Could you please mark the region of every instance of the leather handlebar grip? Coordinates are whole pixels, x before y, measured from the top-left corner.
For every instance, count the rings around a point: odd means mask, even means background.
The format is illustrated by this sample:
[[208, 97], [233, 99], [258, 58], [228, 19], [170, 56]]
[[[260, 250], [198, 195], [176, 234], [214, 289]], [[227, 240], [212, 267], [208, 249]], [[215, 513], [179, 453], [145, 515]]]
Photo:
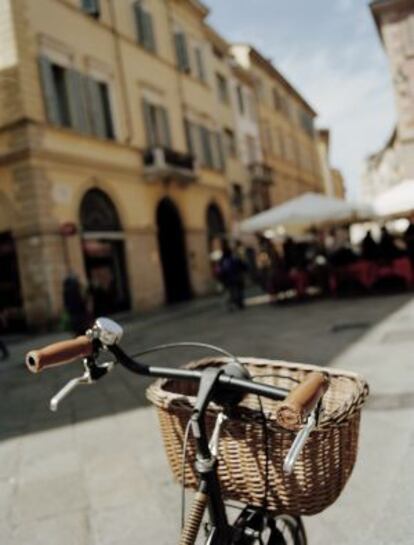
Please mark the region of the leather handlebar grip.
[[285, 428], [295, 430], [303, 424], [311, 411], [313, 410], [328, 388], [329, 384], [329, 377], [325, 374], [318, 372], [312, 372], [307, 375], [304, 381], [297, 385], [279, 405], [276, 411], [276, 419], [279, 425]]
[[31, 351], [27, 354], [25, 359], [26, 365], [31, 372], [37, 373], [48, 367], [68, 363], [74, 360], [91, 355], [93, 350], [92, 340], [84, 335], [76, 338], [55, 343], [38, 350]]

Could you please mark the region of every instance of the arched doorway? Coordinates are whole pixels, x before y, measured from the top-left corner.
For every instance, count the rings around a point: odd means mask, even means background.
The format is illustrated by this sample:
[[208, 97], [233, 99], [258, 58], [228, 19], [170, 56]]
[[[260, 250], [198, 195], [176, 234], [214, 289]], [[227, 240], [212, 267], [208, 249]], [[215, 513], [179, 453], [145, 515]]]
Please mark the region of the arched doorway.
[[188, 300], [191, 296], [191, 290], [188, 269], [184, 231], [180, 215], [174, 203], [169, 198], [163, 198], [158, 206], [156, 218], [158, 230], [158, 240], [160, 256], [162, 266], [166, 298], [166, 302], [171, 303]]
[[80, 209], [80, 220], [82, 231], [82, 242], [85, 266], [94, 302], [94, 311], [96, 316], [130, 309], [130, 300], [125, 261], [124, 236], [118, 214], [113, 203], [105, 193], [98, 189], [91, 189], [83, 197]]
[[219, 207], [215, 203], [211, 203], [207, 209], [207, 224], [208, 246], [209, 252], [214, 251], [217, 245], [220, 245], [221, 240], [226, 236], [226, 228], [223, 216]]

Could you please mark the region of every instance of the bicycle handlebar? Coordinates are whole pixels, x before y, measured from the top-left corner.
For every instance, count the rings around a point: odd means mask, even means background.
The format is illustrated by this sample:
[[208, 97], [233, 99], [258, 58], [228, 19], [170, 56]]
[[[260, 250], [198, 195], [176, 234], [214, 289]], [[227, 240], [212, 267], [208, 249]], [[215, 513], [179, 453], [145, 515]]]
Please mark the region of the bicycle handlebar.
[[37, 373], [46, 368], [71, 362], [80, 358], [92, 355], [93, 351], [93, 345], [91, 339], [85, 335], [76, 338], [51, 344], [41, 349], [31, 351], [26, 355], [25, 362], [29, 370], [33, 373]]
[[[224, 373], [219, 376], [218, 381], [221, 387], [247, 394], [255, 394], [279, 401], [283, 400], [276, 409], [276, 420], [283, 427], [290, 429], [297, 429], [299, 425], [303, 424], [310, 412], [314, 409], [329, 386], [329, 379], [327, 375], [319, 372], [311, 372], [307, 378], [290, 392], [286, 389], [252, 381], [252, 380], [237, 378]], [[26, 365], [31, 372], [37, 373], [47, 368], [68, 363], [80, 358], [93, 355], [94, 346], [92, 339], [85, 335], [74, 339], [51, 344], [41, 349], [29, 352], [26, 357]], [[163, 378], [174, 378], [180, 380], [187, 380], [200, 381], [202, 374], [201, 370], [183, 369], [178, 369], [145, 365], [129, 357], [118, 344], [107, 345], [107, 347], [121, 364], [129, 370], [137, 374]]]
[[326, 374], [319, 372], [310, 372], [304, 380], [295, 387], [278, 407], [276, 413], [276, 418], [279, 424], [285, 428], [295, 430], [306, 421], [307, 417], [317, 405], [329, 386], [329, 378]]

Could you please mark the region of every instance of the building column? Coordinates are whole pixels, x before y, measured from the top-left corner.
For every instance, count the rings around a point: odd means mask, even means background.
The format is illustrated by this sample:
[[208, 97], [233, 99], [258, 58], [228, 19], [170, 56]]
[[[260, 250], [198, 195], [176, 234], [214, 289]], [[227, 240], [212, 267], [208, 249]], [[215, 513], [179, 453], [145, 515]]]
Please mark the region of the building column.
[[195, 295], [204, 295], [210, 293], [214, 290], [215, 283], [212, 274], [210, 260], [208, 253], [207, 231], [203, 229], [186, 229], [186, 245], [188, 260], [189, 273], [192, 288]]
[[29, 327], [35, 329], [46, 328], [59, 320], [62, 312], [62, 287], [63, 279], [66, 273], [66, 266], [62, 238], [60, 234], [58, 221], [52, 215], [53, 205], [51, 193], [51, 185], [43, 168], [32, 165], [29, 160], [20, 163], [12, 169], [13, 175], [13, 187], [17, 211], [17, 216], [13, 233], [16, 245], [19, 267], [23, 301], [26, 318]]
[[157, 236], [155, 228], [150, 228], [146, 229], [131, 229], [126, 232], [126, 257], [132, 305], [134, 310], [143, 310], [153, 308], [163, 304], [165, 300], [162, 267], [159, 255]]

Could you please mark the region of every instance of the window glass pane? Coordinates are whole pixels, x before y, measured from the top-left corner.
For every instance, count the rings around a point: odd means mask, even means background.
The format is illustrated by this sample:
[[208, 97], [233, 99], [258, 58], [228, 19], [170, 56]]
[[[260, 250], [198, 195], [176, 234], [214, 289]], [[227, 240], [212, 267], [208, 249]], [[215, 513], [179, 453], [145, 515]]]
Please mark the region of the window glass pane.
[[99, 0], [82, 0], [81, 3], [82, 10], [90, 15], [98, 17], [100, 13], [100, 9]]
[[216, 76], [217, 88], [218, 94], [220, 101], [224, 103], [228, 103], [229, 101], [228, 91], [227, 84], [227, 80], [222, 75], [217, 73]]
[[177, 64], [179, 70], [185, 72], [189, 72], [190, 70], [189, 58], [186, 37], [183, 32], [176, 32], [174, 36], [175, 46], [176, 50]]
[[237, 85], [236, 92], [239, 111], [242, 114], [244, 114], [245, 109], [243, 93], [243, 89], [242, 89], [241, 85]]

